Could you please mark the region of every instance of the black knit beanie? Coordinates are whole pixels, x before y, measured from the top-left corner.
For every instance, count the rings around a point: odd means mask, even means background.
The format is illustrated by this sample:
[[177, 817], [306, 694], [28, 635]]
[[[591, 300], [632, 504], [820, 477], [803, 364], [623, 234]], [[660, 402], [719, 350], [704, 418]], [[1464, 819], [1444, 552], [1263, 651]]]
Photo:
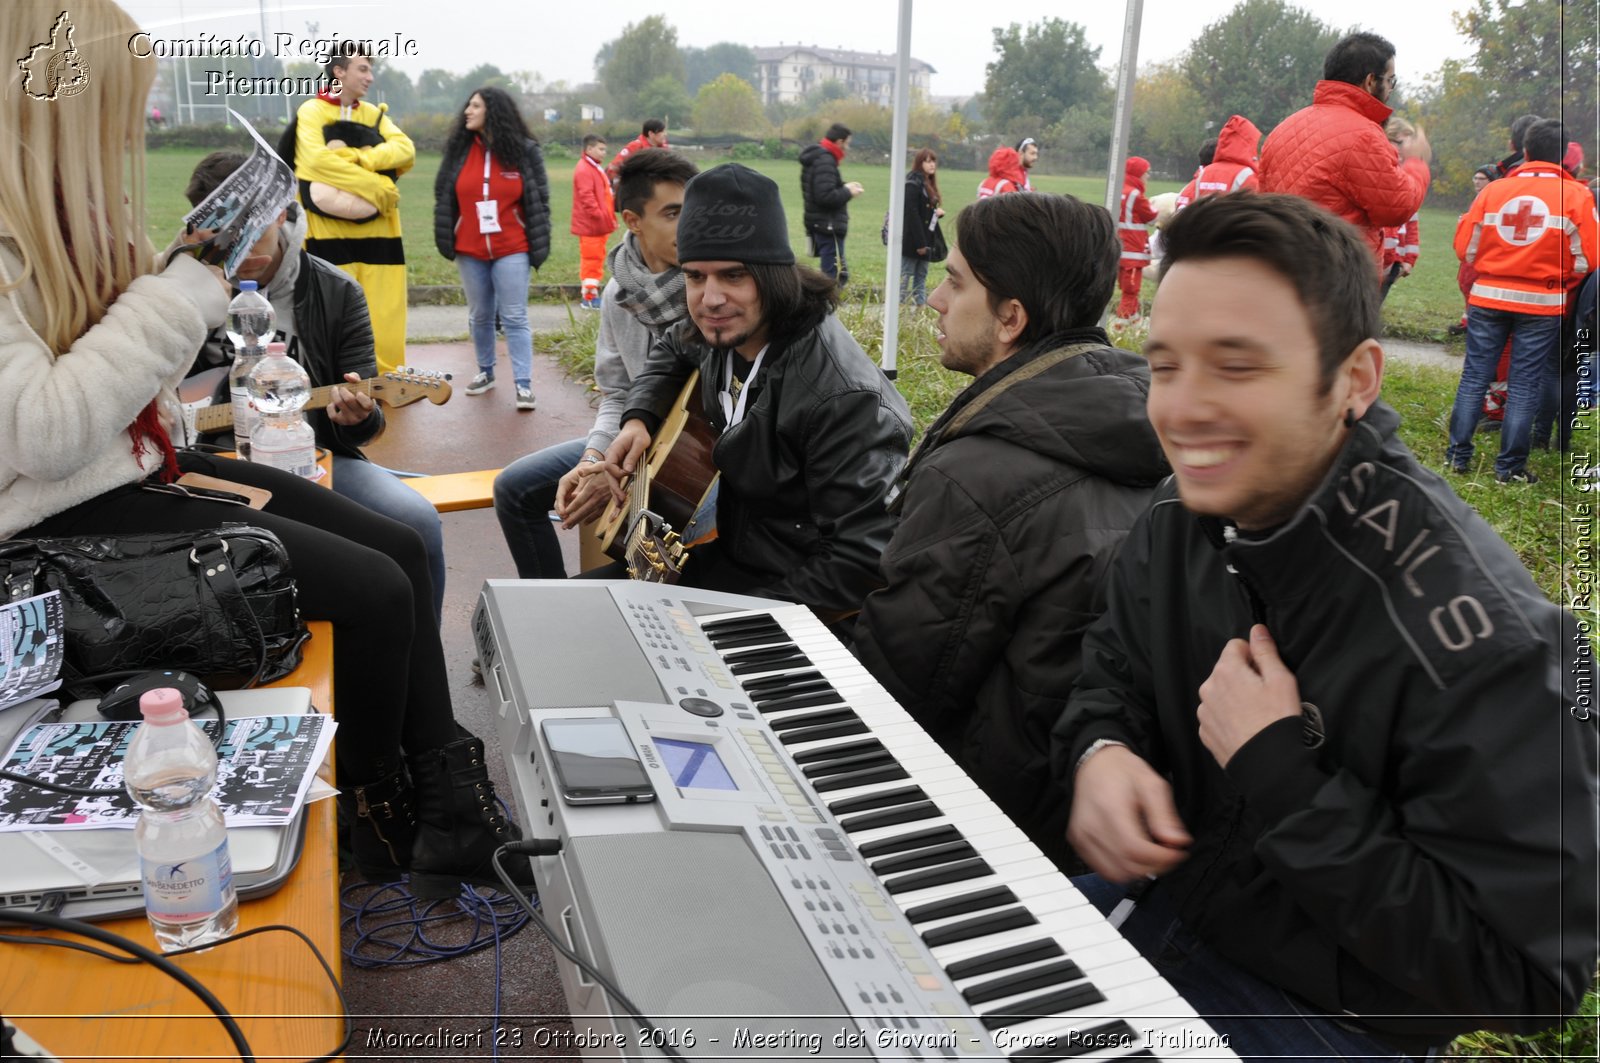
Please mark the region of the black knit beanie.
[[700, 172], [687, 183], [678, 228], [678, 259], [680, 263], [705, 260], [790, 265], [796, 261], [789, 242], [787, 222], [777, 184], [765, 175], [734, 162]]

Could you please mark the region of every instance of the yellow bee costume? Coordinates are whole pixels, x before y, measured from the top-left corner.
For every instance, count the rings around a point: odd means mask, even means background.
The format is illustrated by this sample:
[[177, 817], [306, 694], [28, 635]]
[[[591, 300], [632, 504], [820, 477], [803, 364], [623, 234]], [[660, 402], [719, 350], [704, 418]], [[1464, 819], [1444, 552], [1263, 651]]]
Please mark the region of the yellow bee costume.
[[304, 101], [279, 147], [299, 181], [300, 200], [307, 216], [306, 250], [346, 270], [363, 288], [370, 311], [379, 373], [388, 372], [405, 362], [407, 279], [395, 180], [415, 164], [415, 149], [411, 140], [386, 116], [387, 106], [364, 102], [345, 106], [325, 93]]

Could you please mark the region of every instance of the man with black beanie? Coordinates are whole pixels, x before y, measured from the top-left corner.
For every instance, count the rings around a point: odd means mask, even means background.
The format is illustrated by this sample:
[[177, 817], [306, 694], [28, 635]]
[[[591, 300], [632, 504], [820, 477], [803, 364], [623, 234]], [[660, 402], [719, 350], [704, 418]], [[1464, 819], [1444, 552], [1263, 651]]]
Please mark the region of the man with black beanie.
[[630, 393], [621, 431], [605, 453], [616, 499], [624, 502], [622, 482], [633, 473], [688, 377], [699, 371], [698, 401], [718, 438], [711, 455], [720, 475], [716, 541], [694, 548], [681, 582], [701, 588], [779, 598], [810, 606], [827, 623], [855, 613], [879, 581], [878, 563], [894, 528], [885, 500], [908, 456], [912, 425], [906, 402], [834, 315], [838, 289], [831, 278], [795, 263], [779, 191], [774, 181], [739, 164], [725, 164], [699, 174], [687, 184], [678, 229], [678, 256], [685, 276], [690, 320], [671, 328], [656, 345]]

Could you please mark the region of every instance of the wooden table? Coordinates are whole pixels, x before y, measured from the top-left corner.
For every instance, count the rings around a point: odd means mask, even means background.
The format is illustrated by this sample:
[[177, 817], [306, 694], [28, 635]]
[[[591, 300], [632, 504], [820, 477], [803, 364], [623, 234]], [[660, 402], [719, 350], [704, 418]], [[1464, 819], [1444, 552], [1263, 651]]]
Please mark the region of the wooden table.
[[[236, 1058], [232, 1042], [204, 1004], [176, 982], [149, 965], [121, 965], [72, 950], [0, 943], [0, 1012], [63, 1060]], [[288, 933], [272, 932], [206, 952], [176, 958], [174, 962], [207, 986], [234, 1016], [258, 1058], [310, 1059], [332, 1050], [344, 1033], [338, 1002], [323, 970], [303, 943]], [[239, 930], [279, 923], [295, 926], [313, 939], [338, 976], [341, 970], [334, 802], [322, 800], [309, 807], [304, 852], [287, 885], [267, 897], [239, 903]], [[317, 708], [332, 709], [331, 625], [315, 622], [301, 667], [277, 685], [310, 687]], [[142, 916], [95, 924], [146, 946], [156, 948], [148, 922]]]
[[[148, 1059], [189, 1060], [237, 1058], [233, 1043], [209, 1009], [180, 984], [148, 964], [122, 965], [70, 949], [0, 943], [0, 1012], [62, 1060]], [[331, 1051], [343, 1036], [344, 1022], [337, 997], [324, 971], [302, 941], [286, 932], [271, 932], [204, 952], [175, 958], [174, 962], [205, 985], [234, 1017], [257, 1058], [311, 1059]], [[309, 806], [302, 856], [285, 886], [265, 897], [240, 902], [238, 930], [283, 923], [297, 928], [313, 940], [338, 977], [342, 977], [335, 808], [330, 799]], [[317, 709], [333, 712], [331, 623], [313, 622], [300, 667], [273, 686], [308, 686]], [[158, 952], [148, 921], [142, 916], [95, 924]]]

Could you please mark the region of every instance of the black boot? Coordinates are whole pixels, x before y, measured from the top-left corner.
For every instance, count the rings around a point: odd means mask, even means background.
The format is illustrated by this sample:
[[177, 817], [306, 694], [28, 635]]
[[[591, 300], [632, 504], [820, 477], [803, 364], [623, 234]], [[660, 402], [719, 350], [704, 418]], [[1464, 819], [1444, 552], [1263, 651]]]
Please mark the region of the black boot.
[[412, 788], [404, 767], [397, 759], [379, 762], [380, 777], [366, 785], [345, 787], [338, 796], [342, 818], [349, 823], [349, 838], [356, 869], [370, 882], [386, 883], [397, 881], [409, 869], [417, 828]]
[[[475, 737], [466, 737], [441, 748], [408, 757], [414, 782], [419, 825], [411, 855], [411, 891], [422, 901], [456, 897], [462, 882], [503, 890], [490, 858], [501, 845], [520, 839], [520, 830], [501, 815], [485, 766], [483, 741]], [[517, 884], [527, 890], [533, 887], [531, 865], [526, 857], [509, 855], [501, 860]]]

